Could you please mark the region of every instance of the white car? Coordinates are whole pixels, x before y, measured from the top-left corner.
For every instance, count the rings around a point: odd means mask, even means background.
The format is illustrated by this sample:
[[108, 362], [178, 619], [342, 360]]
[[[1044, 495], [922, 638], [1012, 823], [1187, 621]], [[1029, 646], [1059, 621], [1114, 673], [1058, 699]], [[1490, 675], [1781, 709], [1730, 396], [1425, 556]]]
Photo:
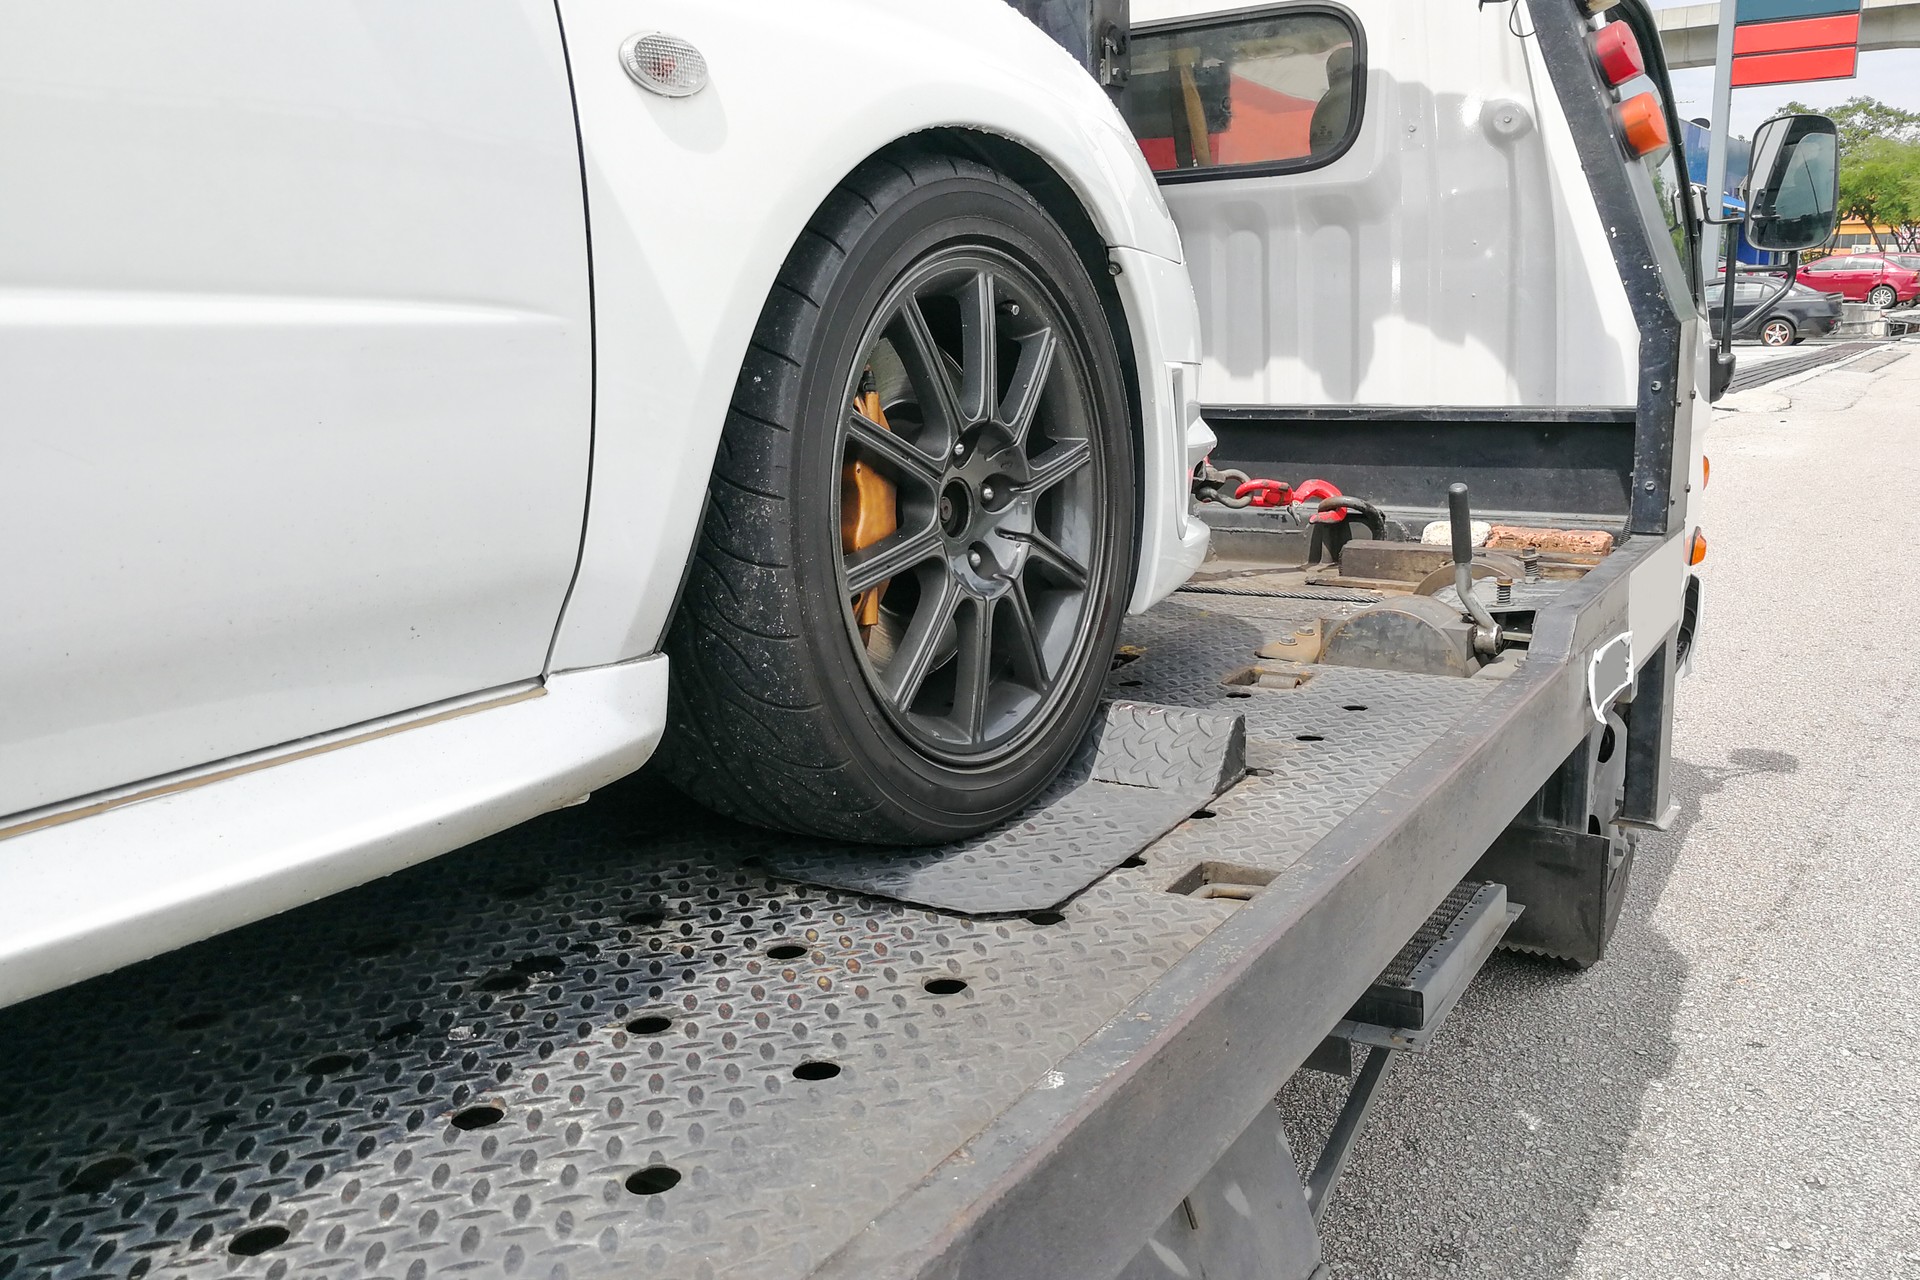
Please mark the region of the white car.
[[754, 823], [871, 842], [936, 841], [983, 829], [1017, 811], [1054, 775], [1092, 717], [1121, 617], [1174, 590], [1204, 556], [1206, 532], [1188, 513], [1189, 469], [1212, 443], [1195, 403], [1199, 328], [1178, 237], [1132, 137], [1091, 77], [1001, 0], [820, 0], [800, 7], [731, 0], [420, 0], [399, 4], [112, 1], [10, 8], [0, 27], [0, 544], [6, 548], [0, 684], [0, 1003], [17, 1000], [386, 873], [573, 801], [643, 764], [666, 733], [660, 766], [691, 796]]

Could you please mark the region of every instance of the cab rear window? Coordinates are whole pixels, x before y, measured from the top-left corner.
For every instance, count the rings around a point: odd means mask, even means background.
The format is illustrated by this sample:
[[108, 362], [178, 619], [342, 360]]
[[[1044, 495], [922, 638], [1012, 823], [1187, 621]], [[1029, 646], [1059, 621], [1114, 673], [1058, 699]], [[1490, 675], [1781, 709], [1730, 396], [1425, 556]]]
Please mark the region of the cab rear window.
[[1242, 176], [1314, 167], [1332, 160], [1349, 146], [1357, 130], [1363, 94], [1364, 48], [1358, 28], [1345, 13], [1328, 7], [1303, 7], [1275, 13], [1200, 24], [1135, 29], [1132, 39], [1131, 72], [1122, 108], [1150, 167], [1164, 177]]

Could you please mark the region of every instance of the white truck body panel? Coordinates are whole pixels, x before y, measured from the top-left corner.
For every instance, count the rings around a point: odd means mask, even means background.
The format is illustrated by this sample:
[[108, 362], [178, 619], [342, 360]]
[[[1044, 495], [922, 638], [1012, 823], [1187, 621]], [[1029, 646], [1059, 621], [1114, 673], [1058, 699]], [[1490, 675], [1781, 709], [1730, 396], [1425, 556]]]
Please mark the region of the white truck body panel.
[[[1205, 355], [1201, 394], [1206, 404], [1486, 406], [1633, 405], [1638, 333], [1558, 102], [1529, 43], [1508, 35], [1509, 6], [1429, 6], [1397, 0], [1353, 0], [1347, 5], [1366, 38], [1364, 119], [1354, 145], [1327, 165], [1301, 172], [1168, 184], [1163, 192], [1182, 235], [1200, 304]], [[1262, 9], [1197, 0], [1137, 0], [1135, 25]]]

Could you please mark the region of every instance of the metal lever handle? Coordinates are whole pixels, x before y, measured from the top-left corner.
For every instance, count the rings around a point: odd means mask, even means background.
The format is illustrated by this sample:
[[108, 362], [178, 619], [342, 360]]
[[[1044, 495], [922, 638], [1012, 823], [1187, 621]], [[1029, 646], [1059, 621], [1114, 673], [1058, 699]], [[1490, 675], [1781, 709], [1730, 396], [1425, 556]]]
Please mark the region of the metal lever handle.
[[1455, 568], [1455, 587], [1463, 607], [1475, 623], [1474, 646], [1481, 653], [1491, 655], [1499, 651], [1499, 629], [1491, 615], [1473, 592], [1473, 549], [1468, 486], [1457, 481], [1449, 487], [1448, 499], [1452, 552]]
[[1452, 554], [1455, 565], [1471, 564], [1473, 554], [1469, 492], [1466, 484], [1457, 482], [1450, 486], [1448, 496]]

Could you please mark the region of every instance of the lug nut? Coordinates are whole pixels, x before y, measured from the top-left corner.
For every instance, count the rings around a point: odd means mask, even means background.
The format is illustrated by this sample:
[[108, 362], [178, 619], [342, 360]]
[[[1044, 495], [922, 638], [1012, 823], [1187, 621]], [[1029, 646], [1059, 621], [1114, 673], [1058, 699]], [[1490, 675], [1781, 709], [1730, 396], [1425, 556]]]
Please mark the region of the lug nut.
[[981, 492], [982, 499], [987, 502], [992, 502], [995, 496], [995, 491], [991, 485], [983, 485]]
[[982, 565], [982, 555], [977, 551], [973, 551], [968, 554], [968, 561], [970, 566], [977, 569]]
[[952, 454], [955, 458], [965, 458], [967, 450], [964, 442], [956, 442], [953, 447]]

